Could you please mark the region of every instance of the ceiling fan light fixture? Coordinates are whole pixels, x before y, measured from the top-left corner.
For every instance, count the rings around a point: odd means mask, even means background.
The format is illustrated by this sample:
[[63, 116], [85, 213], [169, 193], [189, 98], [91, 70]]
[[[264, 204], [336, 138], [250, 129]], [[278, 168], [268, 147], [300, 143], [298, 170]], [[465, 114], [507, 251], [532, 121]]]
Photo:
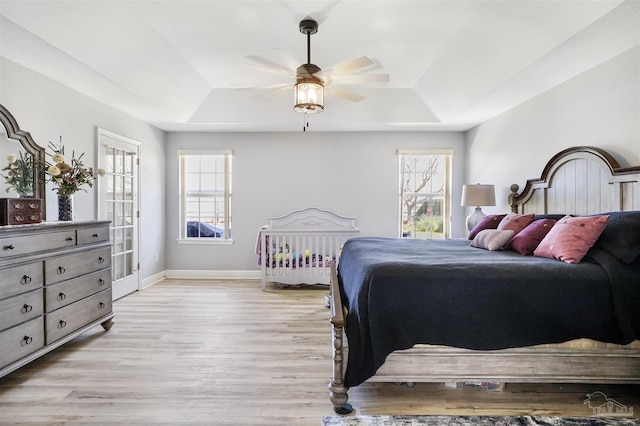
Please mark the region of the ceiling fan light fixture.
[[299, 31], [307, 36], [307, 63], [302, 65], [296, 70], [297, 80], [294, 86], [294, 110], [299, 113], [308, 114], [321, 113], [324, 109], [324, 85], [321, 79], [317, 76], [321, 69], [316, 65], [311, 63], [310, 44], [310, 36], [318, 31], [318, 25], [316, 21], [311, 19], [300, 21]]
[[299, 81], [295, 84], [294, 89], [295, 102], [294, 109], [297, 112], [305, 114], [313, 114], [322, 112], [324, 109], [324, 88], [321, 83], [313, 80], [307, 81]]

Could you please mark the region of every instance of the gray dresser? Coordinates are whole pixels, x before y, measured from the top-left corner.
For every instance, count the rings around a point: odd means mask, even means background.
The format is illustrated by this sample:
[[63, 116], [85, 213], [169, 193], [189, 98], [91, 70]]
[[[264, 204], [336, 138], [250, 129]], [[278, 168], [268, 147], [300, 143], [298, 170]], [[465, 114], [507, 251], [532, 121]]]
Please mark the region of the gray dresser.
[[108, 221], [92, 221], [88, 222], [56, 222], [0, 227], [0, 378], [63, 344], [100, 323], [107, 331], [113, 323], [111, 280], [111, 252]]

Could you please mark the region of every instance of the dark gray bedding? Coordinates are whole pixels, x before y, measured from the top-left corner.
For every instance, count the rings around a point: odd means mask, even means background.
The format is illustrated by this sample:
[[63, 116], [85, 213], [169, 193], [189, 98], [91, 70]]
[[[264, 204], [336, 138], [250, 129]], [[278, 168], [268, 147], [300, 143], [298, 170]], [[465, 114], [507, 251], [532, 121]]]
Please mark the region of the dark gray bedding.
[[345, 381], [347, 387], [356, 386], [372, 376], [393, 350], [406, 349], [419, 343], [444, 345], [481, 350], [490, 350], [560, 342], [578, 338], [586, 338], [625, 345], [640, 336], [640, 260], [628, 266], [603, 251], [593, 249], [581, 263], [569, 264], [556, 260], [522, 255], [509, 251], [494, 252], [470, 247], [468, 240], [417, 240], [368, 237], [351, 239], [343, 247], [338, 270], [343, 302], [348, 309], [346, 328], [349, 350]]

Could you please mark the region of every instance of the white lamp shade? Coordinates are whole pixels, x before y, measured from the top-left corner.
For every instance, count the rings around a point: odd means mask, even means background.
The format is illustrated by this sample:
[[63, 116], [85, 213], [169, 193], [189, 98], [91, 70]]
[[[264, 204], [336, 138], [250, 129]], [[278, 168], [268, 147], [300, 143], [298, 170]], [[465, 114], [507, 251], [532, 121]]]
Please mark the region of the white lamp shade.
[[461, 206], [496, 206], [495, 197], [495, 192], [494, 185], [484, 184], [477, 184], [473, 185], [463, 185], [461, 202]]

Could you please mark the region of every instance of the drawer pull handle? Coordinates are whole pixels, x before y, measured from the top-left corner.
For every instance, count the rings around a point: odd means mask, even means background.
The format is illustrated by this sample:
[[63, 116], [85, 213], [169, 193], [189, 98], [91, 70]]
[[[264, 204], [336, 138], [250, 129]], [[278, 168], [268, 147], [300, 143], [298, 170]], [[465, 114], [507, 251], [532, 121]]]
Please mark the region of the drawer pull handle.
[[64, 240], [66, 241], [70, 241], [68, 242], [73, 241], [73, 237], [68, 237]]
[[57, 274], [60, 275], [64, 274], [66, 271], [66, 270], [63, 266], [59, 266], [57, 270]]
[[24, 285], [28, 284], [32, 282], [32, 278], [29, 276], [25, 274], [21, 279], [20, 282], [20, 284]]
[[65, 300], [67, 296], [62, 292], [60, 292], [57, 299], [60, 301]]
[[99, 308], [102, 309], [106, 307], [104, 306], [106, 306], [104, 302], [100, 302], [99, 304]]
[[24, 220], [24, 216], [20, 215], [15, 215], [14, 218], [15, 221], [18, 222], [23, 222]]
[[104, 285], [105, 281], [104, 279], [100, 278], [98, 281], [99, 285]]
[[32, 203], [28, 204], [28, 205], [30, 209], [35, 209], [39, 208], [39, 205], [36, 203]]
[[31, 336], [25, 335], [23, 338], [23, 345], [28, 345], [32, 343], [33, 339]]
[[98, 258], [98, 262], [100, 263], [104, 263], [105, 259], [104, 257], [100, 256]]
[[67, 323], [66, 321], [62, 320], [60, 320], [59, 323], [59, 328], [63, 328], [66, 327]]
[[92, 236], [92, 237], [97, 238], [99, 237], [99, 234], [98, 233], [94, 233]]
[[29, 216], [29, 218], [31, 221], [35, 221], [38, 220], [39, 216], [37, 214], [33, 214]]
[[3, 250], [13, 250], [15, 247], [11, 244], [9, 245], [5, 245], [3, 248]]
[[17, 209], [21, 210], [24, 209], [25, 205], [24, 203], [19, 202], [14, 204], [14, 208]]
[[23, 313], [28, 313], [32, 311], [33, 307], [30, 305], [25, 303], [23, 306]]

